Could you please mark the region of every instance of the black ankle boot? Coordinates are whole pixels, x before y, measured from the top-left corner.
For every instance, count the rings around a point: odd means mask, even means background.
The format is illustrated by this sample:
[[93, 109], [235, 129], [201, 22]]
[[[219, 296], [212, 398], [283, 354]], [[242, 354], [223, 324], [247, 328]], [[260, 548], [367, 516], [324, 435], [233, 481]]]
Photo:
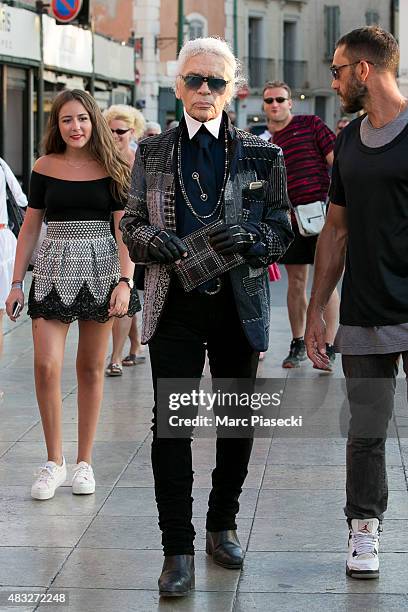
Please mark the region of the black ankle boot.
[[166, 556], [164, 561], [161, 575], [158, 582], [159, 588], [159, 592], [161, 596], [184, 596], [190, 593], [195, 587], [194, 560], [194, 555], [173, 555]]
[[211, 532], [207, 531], [206, 540], [206, 552], [211, 555], [215, 563], [223, 567], [230, 569], [241, 569], [243, 562], [243, 552], [237, 535], [235, 530], [226, 530], [218, 532]]

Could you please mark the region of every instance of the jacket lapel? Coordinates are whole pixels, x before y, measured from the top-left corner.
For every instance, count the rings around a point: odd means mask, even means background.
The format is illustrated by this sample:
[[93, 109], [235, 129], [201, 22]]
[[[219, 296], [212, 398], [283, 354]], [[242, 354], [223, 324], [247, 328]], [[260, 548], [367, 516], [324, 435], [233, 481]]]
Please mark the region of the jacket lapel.
[[172, 134], [167, 147], [165, 147], [164, 156], [162, 159], [163, 165], [163, 172], [168, 178], [162, 188], [161, 198], [165, 228], [176, 233], [176, 211], [175, 182], [177, 167], [177, 145], [179, 130]]

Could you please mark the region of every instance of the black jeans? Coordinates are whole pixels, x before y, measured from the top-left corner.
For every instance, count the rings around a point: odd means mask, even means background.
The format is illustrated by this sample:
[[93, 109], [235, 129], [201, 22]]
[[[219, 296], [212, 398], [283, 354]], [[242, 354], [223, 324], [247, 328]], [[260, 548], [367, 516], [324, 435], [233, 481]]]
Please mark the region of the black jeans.
[[[345, 513], [348, 518], [377, 518], [381, 521], [387, 508], [388, 490], [385, 455], [386, 431], [388, 423], [392, 416], [399, 357], [401, 353], [391, 353], [387, 354], [359, 355], [342, 355], [342, 365], [346, 381], [351, 417], [346, 453], [347, 477], [346, 487], [347, 497]], [[404, 371], [408, 377], [408, 351], [402, 354]], [[370, 427], [384, 432], [370, 438]], [[362, 427], [365, 420], [368, 428], [363, 435], [357, 433]]]
[[[252, 349], [242, 329], [228, 277], [223, 277], [223, 287], [218, 294], [211, 296], [194, 291], [187, 294], [172, 281], [165, 307], [157, 330], [149, 345], [155, 400], [153, 423], [152, 462], [155, 484], [155, 492], [159, 515], [159, 525], [162, 532], [162, 542], [165, 555], [194, 554], [193, 544], [195, 533], [192, 523], [192, 488], [193, 480], [191, 438], [170, 439], [157, 437], [156, 412], [157, 382], [160, 378], [201, 378], [207, 349], [212, 378], [255, 378], [260, 354]], [[253, 442], [251, 438], [218, 438], [216, 444], [216, 466], [212, 473], [212, 490], [210, 494], [206, 525], [208, 531], [217, 531], [236, 528], [235, 518], [239, 508], [239, 498], [246, 475]]]

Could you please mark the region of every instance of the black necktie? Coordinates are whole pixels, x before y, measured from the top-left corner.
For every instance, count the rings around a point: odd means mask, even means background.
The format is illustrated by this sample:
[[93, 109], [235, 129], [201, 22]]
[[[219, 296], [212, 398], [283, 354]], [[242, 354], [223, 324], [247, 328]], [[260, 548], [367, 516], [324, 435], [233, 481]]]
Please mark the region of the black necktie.
[[214, 138], [203, 125], [195, 136], [198, 144], [196, 158], [192, 164], [193, 170], [192, 177], [195, 184], [194, 192], [201, 205], [199, 210], [211, 212], [216, 205], [218, 197], [216, 179], [216, 172], [213, 158], [210, 149], [210, 143]]

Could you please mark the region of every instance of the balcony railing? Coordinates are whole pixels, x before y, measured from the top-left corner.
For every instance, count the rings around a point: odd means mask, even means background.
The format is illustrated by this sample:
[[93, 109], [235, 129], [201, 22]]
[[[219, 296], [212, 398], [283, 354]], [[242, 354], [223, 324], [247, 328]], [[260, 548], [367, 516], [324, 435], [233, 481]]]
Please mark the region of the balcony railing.
[[276, 67], [275, 60], [273, 59], [254, 57], [247, 58], [244, 58], [244, 63], [249, 86], [252, 88], [262, 88], [265, 82], [276, 79]]
[[308, 64], [307, 61], [293, 60], [280, 60], [280, 72], [284, 81], [293, 89], [301, 89], [306, 87], [307, 81], [307, 68]]

